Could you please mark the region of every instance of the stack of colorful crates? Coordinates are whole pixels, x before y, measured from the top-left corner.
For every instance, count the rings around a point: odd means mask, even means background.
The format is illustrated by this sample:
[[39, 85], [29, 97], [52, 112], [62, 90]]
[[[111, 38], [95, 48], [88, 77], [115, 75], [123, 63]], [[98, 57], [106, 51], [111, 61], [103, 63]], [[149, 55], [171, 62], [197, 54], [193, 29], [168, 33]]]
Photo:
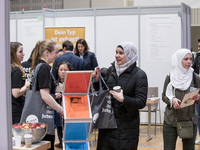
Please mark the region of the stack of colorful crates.
[[63, 146], [65, 150], [89, 150], [89, 136], [92, 119], [91, 109], [90, 105], [89, 94], [90, 85], [92, 77], [92, 71], [69, 71], [66, 73], [64, 87], [63, 99], [64, 117]]

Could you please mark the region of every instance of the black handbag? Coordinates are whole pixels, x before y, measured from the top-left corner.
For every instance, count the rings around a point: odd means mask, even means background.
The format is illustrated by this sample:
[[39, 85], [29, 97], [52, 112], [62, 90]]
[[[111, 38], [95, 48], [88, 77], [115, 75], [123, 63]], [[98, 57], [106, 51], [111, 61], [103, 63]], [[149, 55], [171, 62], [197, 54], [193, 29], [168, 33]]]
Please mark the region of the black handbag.
[[21, 123], [26, 122], [38, 122], [47, 124], [48, 129], [47, 130], [47, 134], [53, 135], [55, 134], [54, 121], [54, 113], [53, 109], [46, 104], [43, 100], [39, 91], [36, 90], [37, 80], [37, 75], [38, 71], [42, 65], [42, 63], [41, 63], [37, 65], [34, 71], [33, 82], [32, 90], [27, 91], [25, 99], [25, 104], [22, 113], [21, 119], [20, 121]]
[[[90, 94], [91, 107], [92, 115], [92, 124], [91, 131], [94, 129], [104, 129], [113, 128], [117, 128], [116, 119], [115, 121], [114, 112], [112, 107], [111, 94], [109, 93], [109, 89], [102, 77], [100, 74], [99, 89], [99, 90]], [[106, 90], [103, 90], [102, 86], [102, 82], [103, 82], [106, 88]]]

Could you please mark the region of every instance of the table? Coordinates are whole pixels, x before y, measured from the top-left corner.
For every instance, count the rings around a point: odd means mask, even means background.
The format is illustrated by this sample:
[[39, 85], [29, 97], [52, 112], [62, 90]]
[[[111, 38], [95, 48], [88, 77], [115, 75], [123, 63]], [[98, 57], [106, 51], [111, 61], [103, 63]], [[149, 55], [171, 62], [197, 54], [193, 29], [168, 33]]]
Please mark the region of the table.
[[[151, 132], [151, 105], [156, 105], [154, 104], [159, 103], [160, 99], [161, 98], [155, 97], [151, 98], [146, 101], [146, 103], [148, 106], [148, 134], [147, 141], [150, 141], [152, 139]], [[160, 104], [159, 106], [159, 111], [160, 109]]]
[[41, 142], [33, 144], [32, 144], [31, 148], [26, 148], [26, 146], [25, 145], [19, 148], [20, 147], [17, 147], [13, 146], [13, 150], [46, 150], [50, 148], [51, 148], [51, 144], [50, 141], [41, 141]]

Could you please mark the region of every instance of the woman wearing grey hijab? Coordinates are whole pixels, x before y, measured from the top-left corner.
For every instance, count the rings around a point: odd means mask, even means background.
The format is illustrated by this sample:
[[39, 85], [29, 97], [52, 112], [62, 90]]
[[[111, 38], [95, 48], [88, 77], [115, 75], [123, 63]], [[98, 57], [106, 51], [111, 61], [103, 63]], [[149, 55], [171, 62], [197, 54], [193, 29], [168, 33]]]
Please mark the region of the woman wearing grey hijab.
[[[138, 67], [136, 66], [137, 56], [137, 50], [134, 44], [130, 42], [123, 42], [118, 45], [116, 49], [115, 60], [109, 68], [106, 74], [104, 79], [110, 90], [112, 97], [112, 106], [114, 110], [114, 114], [116, 121], [117, 125], [117, 129], [99, 129], [97, 150], [137, 150], [138, 143], [139, 139], [139, 125], [140, 121], [139, 116], [139, 109], [142, 109], [146, 104], [148, 83], [146, 73]], [[99, 81], [100, 67], [96, 67], [93, 76], [95, 76], [95, 81], [97, 82]], [[119, 92], [112, 90], [114, 86], [121, 86], [121, 91]]]

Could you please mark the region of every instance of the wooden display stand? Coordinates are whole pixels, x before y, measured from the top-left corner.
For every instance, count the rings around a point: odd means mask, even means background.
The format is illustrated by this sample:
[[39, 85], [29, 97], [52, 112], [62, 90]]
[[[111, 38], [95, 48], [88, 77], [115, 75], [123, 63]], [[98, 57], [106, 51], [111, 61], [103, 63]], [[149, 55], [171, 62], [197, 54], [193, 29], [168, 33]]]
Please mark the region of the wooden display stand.
[[26, 148], [26, 146], [25, 145], [19, 148], [20, 147], [17, 147], [13, 146], [13, 150], [46, 150], [50, 148], [51, 148], [51, 144], [50, 141], [41, 141], [41, 142], [33, 144], [32, 144], [31, 148]]
[[89, 98], [88, 92], [89, 94], [90, 84], [91, 80], [93, 71], [70, 71], [66, 73], [64, 85], [63, 101], [64, 115], [64, 119], [63, 148], [67, 150], [89, 150], [89, 138], [88, 138], [90, 130], [90, 127], [92, 120], [91, 110]]

